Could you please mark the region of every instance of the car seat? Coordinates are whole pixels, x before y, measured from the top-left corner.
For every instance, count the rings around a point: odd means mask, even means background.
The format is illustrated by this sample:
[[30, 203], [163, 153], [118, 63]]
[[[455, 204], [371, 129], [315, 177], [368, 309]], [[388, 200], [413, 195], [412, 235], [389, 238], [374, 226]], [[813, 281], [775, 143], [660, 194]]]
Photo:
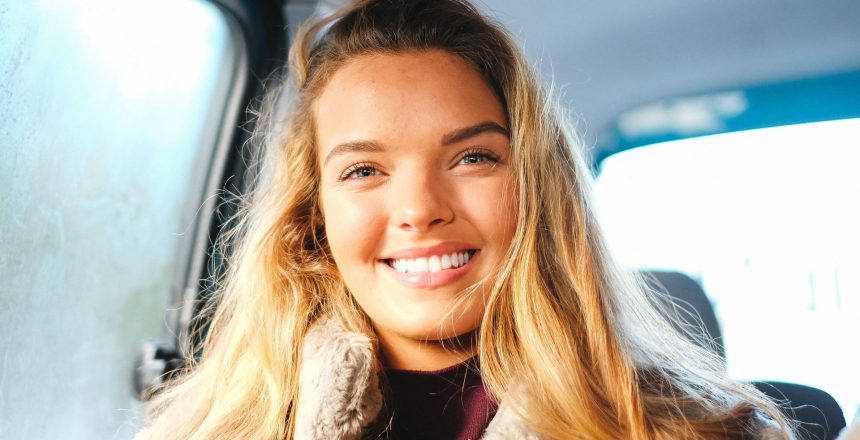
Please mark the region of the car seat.
[[[664, 303], [662, 309], [667, 315], [674, 326], [694, 342], [716, 353], [720, 358], [725, 359], [725, 353], [722, 338], [722, 334], [712, 305], [699, 283], [688, 276], [678, 272], [654, 271], [643, 271], [641, 274], [649, 288], [667, 295], [671, 303]], [[698, 330], [704, 330], [704, 338], [697, 336], [703, 332]]]
[[[650, 289], [666, 296], [658, 299], [658, 303], [669, 301], [661, 310], [666, 313], [672, 323], [695, 342], [715, 351], [721, 358], [725, 359], [725, 354], [721, 331], [712, 305], [699, 283], [688, 276], [679, 272], [643, 271], [641, 275]], [[752, 383], [757, 389], [779, 404], [787, 418], [798, 421], [799, 440], [833, 440], [846, 425], [842, 410], [833, 397], [823, 390], [804, 385], [774, 381], [757, 381]], [[695, 335], [703, 333], [706, 338], [700, 338]], [[692, 331], [682, 329], [692, 326]]]
[[788, 418], [798, 421], [798, 433], [800, 439], [831, 440], [836, 438], [842, 429], [846, 427], [846, 422], [842, 410], [834, 398], [825, 391], [812, 387], [798, 384], [772, 381], [757, 381], [752, 383], [757, 389], [782, 406], [782, 410]]

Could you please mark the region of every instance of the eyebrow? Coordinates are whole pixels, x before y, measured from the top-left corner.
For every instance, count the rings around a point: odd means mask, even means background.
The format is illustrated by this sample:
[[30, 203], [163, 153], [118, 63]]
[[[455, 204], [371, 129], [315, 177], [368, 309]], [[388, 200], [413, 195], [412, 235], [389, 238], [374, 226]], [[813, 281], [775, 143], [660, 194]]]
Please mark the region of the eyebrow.
[[[509, 131], [497, 123], [490, 121], [486, 121], [470, 126], [457, 129], [442, 136], [441, 145], [446, 146], [472, 138], [486, 132], [493, 132], [509, 137]], [[323, 166], [327, 164], [331, 158], [335, 156], [352, 152], [375, 152], [384, 151], [385, 147], [377, 142], [360, 140], [343, 143], [336, 146], [328, 153], [324, 161]]]
[[463, 128], [458, 129], [444, 135], [441, 143], [445, 146], [465, 140], [486, 132], [494, 132], [509, 137], [509, 130], [494, 122], [487, 121], [478, 124]]
[[384, 151], [385, 147], [377, 142], [369, 141], [353, 141], [340, 144], [333, 148], [327, 155], [324, 161], [323, 166], [327, 164], [332, 157], [351, 152], [373, 152]]

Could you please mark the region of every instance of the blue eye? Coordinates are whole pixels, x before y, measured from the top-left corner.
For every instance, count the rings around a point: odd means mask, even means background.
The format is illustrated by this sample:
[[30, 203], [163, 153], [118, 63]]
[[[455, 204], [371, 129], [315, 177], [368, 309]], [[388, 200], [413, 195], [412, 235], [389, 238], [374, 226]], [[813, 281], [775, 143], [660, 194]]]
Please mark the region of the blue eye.
[[380, 173], [374, 166], [364, 163], [359, 163], [351, 166], [342, 173], [339, 179], [341, 181], [351, 179], [362, 179], [374, 176]]
[[487, 162], [495, 163], [499, 161], [498, 156], [486, 150], [474, 149], [466, 152], [461, 156], [458, 163], [464, 165], [475, 165]]

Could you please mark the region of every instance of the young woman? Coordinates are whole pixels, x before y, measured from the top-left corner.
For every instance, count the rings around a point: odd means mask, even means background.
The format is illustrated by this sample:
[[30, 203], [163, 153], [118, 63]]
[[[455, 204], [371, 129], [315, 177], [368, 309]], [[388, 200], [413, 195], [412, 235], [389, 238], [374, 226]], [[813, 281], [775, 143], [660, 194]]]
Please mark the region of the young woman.
[[727, 379], [715, 358], [674, 332], [639, 282], [612, 262], [593, 214], [589, 168], [567, 123], [508, 36], [463, 0], [364, 0], [303, 29], [292, 48], [290, 77], [293, 106], [282, 135], [266, 146], [262, 173], [236, 230], [228, 272], [199, 361], [152, 402], [152, 424], [139, 437], [156, 439], [269, 438], [332, 439], [387, 438], [579, 439], [792, 438], [790, 426], [768, 400], [748, 386]]

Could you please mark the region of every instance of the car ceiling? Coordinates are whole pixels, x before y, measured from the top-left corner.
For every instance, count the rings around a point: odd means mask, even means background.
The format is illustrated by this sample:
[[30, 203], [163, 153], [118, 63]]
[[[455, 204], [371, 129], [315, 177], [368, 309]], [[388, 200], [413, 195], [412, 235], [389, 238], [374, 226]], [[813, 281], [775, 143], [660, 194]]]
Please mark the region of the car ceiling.
[[[598, 145], [602, 134], [621, 113], [634, 107], [661, 99], [797, 79], [830, 73], [860, 70], [860, 0], [811, 1], [807, 0], [720, 0], [692, 2], [688, 0], [612, 1], [537, 0], [473, 0], [474, 4], [504, 25], [523, 46], [527, 55], [562, 96], [562, 102], [573, 111], [586, 145]], [[344, 0], [321, 0], [316, 7], [323, 13], [343, 4]]]

